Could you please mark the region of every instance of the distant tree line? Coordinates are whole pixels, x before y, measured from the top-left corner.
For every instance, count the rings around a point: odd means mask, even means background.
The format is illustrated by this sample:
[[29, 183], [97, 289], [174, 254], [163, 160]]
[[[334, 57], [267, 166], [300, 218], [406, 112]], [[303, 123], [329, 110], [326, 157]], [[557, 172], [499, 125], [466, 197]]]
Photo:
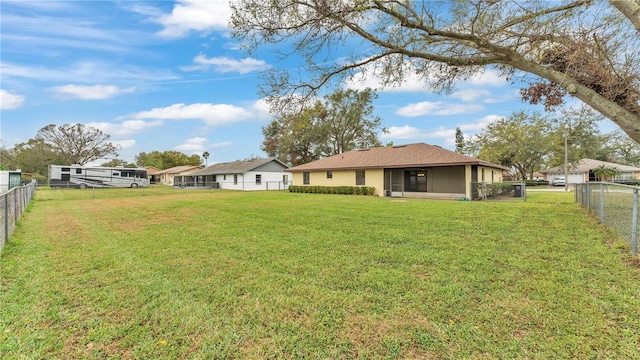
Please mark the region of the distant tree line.
[[97, 129], [80, 124], [57, 125], [51, 124], [40, 129], [34, 138], [18, 144], [11, 148], [0, 142], [0, 166], [9, 169], [21, 169], [23, 173], [30, 173], [36, 180], [45, 181], [48, 175], [48, 166], [52, 164], [63, 165], [70, 165], [75, 164], [84, 165], [102, 159], [112, 159], [101, 164], [101, 166], [119, 166], [132, 168], [139, 167], [154, 166], [161, 169], [184, 165], [201, 165], [201, 158], [198, 154], [189, 155], [176, 151], [153, 151], [149, 153], [142, 152], [135, 157], [135, 163], [130, 163], [118, 158], [118, 146], [112, 143], [109, 135]]
[[565, 139], [569, 164], [575, 164], [580, 160], [586, 158], [640, 167], [640, 145], [619, 129], [611, 133], [602, 133], [598, 124], [604, 118], [588, 107], [563, 111], [556, 115], [546, 115], [536, 112], [530, 114], [523, 111], [515, 112], [509, 116], [491, 123], [475, 136], [465, 139], [458, 127], [456, 134], [456, 150], [465, 154], [515, 169], [517, 176], [522, 179], [531, 178], [535, 171], [557, 166], [564, 165]]

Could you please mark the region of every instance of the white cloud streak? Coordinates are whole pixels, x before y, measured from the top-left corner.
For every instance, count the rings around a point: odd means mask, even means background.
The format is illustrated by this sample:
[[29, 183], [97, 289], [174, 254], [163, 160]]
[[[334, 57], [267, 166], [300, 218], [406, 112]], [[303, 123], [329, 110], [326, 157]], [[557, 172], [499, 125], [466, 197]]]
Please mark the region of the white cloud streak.
[[3, 89], [0, 89], [0, 109], [3, 110], [15, 109], [21, 107], [24, 102], [25, 98], [23, 95], [15, 94], [7, 91]]
[[250, 58], [246, 58], [238, 60], [225, 57], [217, 57], [207, 58], [205, 55], [201, 54], [197, 56], [192, 61], [197, 65], [181, 67], [182, 71], [196, 71], [198, 70], [205, 71], [212, 67], [217, 72], [221, 73], [236, 72], [242, 74], [263, 70], [267, 68], [267, 64], [262, 60]]
[[175, 147], [174, 150], [183, 152], [188, 153], [197, 153], [195, 152], [202, 153], [206, 148], [206, 144], [208, 140], [206, 138], [198, 137], [194, 137], [196, 138], [187, 139], [185, 143]]
[[438, 101], [438, 102], [425, 101], [423, 102], [415, 103], [399, 108], [396, 112], [397, 115], [408, 117], [415, 117], [427, 115], [435, 115], [440, 116], [462, 114], [466, 114], [478, 112], [484, 109], [482, 105], [472, 104], [455, 104]]
[[244, 121], [255, 116], [252, 112], [237, 106], [226, 104], [194, 103], [196, 104], [176, 104], [166, 107], [153, 109], [132, 114], [127, 117], [137, 119], [175, 120], [199, 119], [211, 126], [219, 126]]
[[114, 85], [98, 85], [88, 86], [67, 84], [69, 85], [58, 86], [51, 89], [61, 98], [70, 99], [93, 100], [108, 99], [124, 93], [131, 93], [135, 91], [135, 87], [131, 87], [122, 89]]
[[121, 123], [97, 122], [87, 124], [87, 125], [100, 130], [110, 135], [115, 136], [126, 136], [142, 132], [147, 129], [155, 127], [161, 126], [165, 123], [161, 120], [150, 121], [136, 120], [128, 120]]

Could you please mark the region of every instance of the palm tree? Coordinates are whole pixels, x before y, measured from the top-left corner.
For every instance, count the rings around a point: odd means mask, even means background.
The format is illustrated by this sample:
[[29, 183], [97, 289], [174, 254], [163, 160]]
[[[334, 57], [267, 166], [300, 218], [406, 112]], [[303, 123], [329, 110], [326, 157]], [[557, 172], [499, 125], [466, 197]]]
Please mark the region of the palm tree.
[[607, 167], [604, 165], [600, 165], [592, 170], [595, 176], [601, 180], [599, 181], [605, 181], [609, 180], [613, 181], [613, 178], [621, 173], [617, 168], [613, 167]]
[[207, 159], [209, 158], [210, 154], [208, 151], [205, 151], [202, 155], [202, 156], [205, 160], [205, 168], [207, 165]]

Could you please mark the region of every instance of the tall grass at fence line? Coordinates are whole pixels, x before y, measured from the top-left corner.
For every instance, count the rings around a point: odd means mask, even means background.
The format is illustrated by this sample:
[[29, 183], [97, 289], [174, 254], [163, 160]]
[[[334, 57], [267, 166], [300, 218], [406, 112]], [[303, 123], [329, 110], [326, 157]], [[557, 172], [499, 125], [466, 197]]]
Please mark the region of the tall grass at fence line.
[[138, 190], [124, 189], [92, 199], [83, 192], [39, 191], [32, 210], [25, 216], [0, 261], [2, 288], [0, 299], [0, 352], [7, 358], [283, 358], [363, 358], [372, 359], [439, 358], [629, 358], [637, 357], [640, 310], [640, 271], [623, 250], [623, 244], [572, 201], [572, 193], [531, 193], [526, 203], [468, 202], [266, 192], [170, 191], [160, 188], [151, 196], [139, 196]]

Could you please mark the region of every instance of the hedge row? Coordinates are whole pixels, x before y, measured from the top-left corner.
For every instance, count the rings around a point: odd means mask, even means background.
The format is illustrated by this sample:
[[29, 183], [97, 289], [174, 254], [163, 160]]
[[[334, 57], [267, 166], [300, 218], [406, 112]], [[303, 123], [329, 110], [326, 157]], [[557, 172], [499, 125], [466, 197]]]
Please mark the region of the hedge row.
[[375, 195], [375, 187], [359, 186], [310, 186], [290, 185], [289, 188], [289, 192], [298, 193], [308, 193], [331, 194], [337, 194], [360, 195]]

